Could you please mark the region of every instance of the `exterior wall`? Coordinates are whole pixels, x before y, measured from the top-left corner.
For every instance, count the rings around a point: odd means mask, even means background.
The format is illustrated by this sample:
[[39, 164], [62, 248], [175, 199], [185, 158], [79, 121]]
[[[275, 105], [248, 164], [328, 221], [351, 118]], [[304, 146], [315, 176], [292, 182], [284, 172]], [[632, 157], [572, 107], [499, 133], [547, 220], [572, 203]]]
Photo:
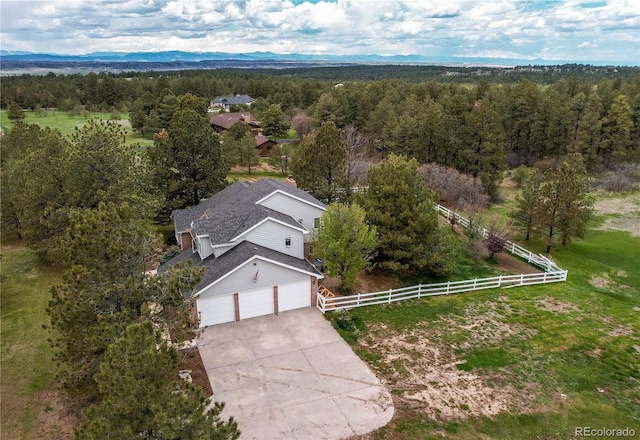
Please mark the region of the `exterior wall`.
[[189, 249], [192, 247], [192, 237], [190, 233], [188, 232], [183, 232], [176, 236], [176, 238], [178, 243], [180, 247], [180, 250], [184, 250]]
[[212, 254], [213, 254], [213, 249], [209, 237], [196, 237], [198, 248], [197, 246], [197, 250], [200, 256], [203, 260]]
[[257, 148], [261, 157], [268, 157], [271, 150], [276, 144], [275, 142], [271, 141], [267, 141], [257, 146]]
[[304, 202], [300, 201], [281, 193], [275, 193], [260, 203], [261, 205], [275, 210], [290, 216], [297, 221], [302, 220], [302, 224], [309, 232], [314, 231], [314, 218], [320, 218], [324, 210], [318, 207], [315, 207]]
[[217, 258], [226, 252], [234, 247], [234, 244], [228, 244], [230, 245], [220, 246], [213, 249], [213, 252], [216, 258]]
[[[269, 220], [247, 233], [237, 239], [236, 242], [240, 242], [246, 240], [300, 259], [304, 258], [304, 234], [301, 232], [292, 228], [276, 222]], [[285, 241], [289, 237], [292, 239], [291, 246], [286, 246]]]
[[[200, 297], [230, 294], [249, 289], [257, 289], [263, 287], [272, 287], [281, 284], [303, 280], [310, 275], [295, 271], [266, 261], [255, 259], [245, 265], [214, 285], [204, 290], [200, 293]], [[256, 281], [256, 272], [259, 274]]]
[[317, 302], [318, 281], [315, 277], [311, 276], [311, 287], [310, 291], [311, 299], [311, 306], [315, 306]]

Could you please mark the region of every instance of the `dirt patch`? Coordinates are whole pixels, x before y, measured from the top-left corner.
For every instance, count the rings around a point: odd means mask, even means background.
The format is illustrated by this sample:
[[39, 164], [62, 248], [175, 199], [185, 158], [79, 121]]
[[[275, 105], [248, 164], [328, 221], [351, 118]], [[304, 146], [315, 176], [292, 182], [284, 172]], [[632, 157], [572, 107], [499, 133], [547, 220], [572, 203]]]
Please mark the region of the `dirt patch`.
[[497, 368], [485, 371], [474, 369], [470, 371], [461, 370], [458, 366], [467, 362], [461, 353], [467, 350], [499, 343], [506, 340], [522, 340], [530, 337], [536, 332], [523, 326], [505, 323], [503, 318], [513, 312], [502, 300], [468, 306], [460, 316], [441, 317], [436, 324], [422, 323], [416, 328], [400, 333], [378, 324], [371, 327], [367, 337], [363, 337], [358, 342], [362, 349], [375, 353], [381, 358], [375, 365], [391, 390], [396, 410], [425, 414], [431, 419], [441, 421], [464, 420], [470, 417], [493, 416], [501, 412], [514, 410], [525, 412], [530, 409], [526, 406], [535, 401], [538, 392], [534, 386], [514, 380], [514, 374], [507, 368]]
[[609, 331], [608, 334], [610, 336], [629, 336], [633, 334], [634, 334], [634, 330], [632, 326], [631, 325], [627, 325], [625, 326], [618, 326]]
[[[398, 288], [403, 286], [398, 278], [378, 269], [375, 269], [371, 272], [361, 271], [356, 278], [357, 284], [353, 292], [354, 294], [359, 293], [367, 293]], [[320, 284], [325, 287], [335, 294], [340, 295], [342, 294], [340, 289], [341, 283], [339, 279], [335, 277], [325, 277]]]
[[188, 372], [193, 384], [201, 388], [205, 396], [209, 397], [213, 395], [213, 392], [199, 352], [196, 347], [179, 350], [179, 357], [178, 370]]
[[632, 214], [640, 215], [640, 192], [623, 198], [610, 198], [600, 199], [595, 202], [593, 207], [596, 214], [600, 215], [615, 214], [621, 215]]
[[83, 421], [80, 415], [83, 408], [84, 402], [72, 402], [63, 394], [56, 390], [48, 390], [39, 394], [36, 400], [37, 403], [35, 409], [37, 415], [34, 423], [36, 427], [35, 434], [35, 438], [50, 439], [67, 439], [73, 437], [73, 430], [80, 425]]
[[545, 297], [536, 301], [535, 306], [540, 310], [548, 311], [560, 313], [582, 312], [582, 310], [575, 305], [571, 303], [558, 300], [554, 298], [549, 297]]
[[632, 195], [621, 198], [612, 198], [600, 199], [594, 203], [594, 210], [596, 214], [603, 215], [616, 215], [616, 217], [609, 218], [605, 220], [604, 224], [597, 228], [598, 230], [613, 231], [625, 231], [630, 232], [632, 236], [636, 237], [640, 236], [640, 192]]
[[495, 255], [498, 262], [500, 269], [509, 274], [523, 274], [538, 273], [542, 271], [535, 267], [530, 265], [516, 257], [510, 254], [502, 252]]

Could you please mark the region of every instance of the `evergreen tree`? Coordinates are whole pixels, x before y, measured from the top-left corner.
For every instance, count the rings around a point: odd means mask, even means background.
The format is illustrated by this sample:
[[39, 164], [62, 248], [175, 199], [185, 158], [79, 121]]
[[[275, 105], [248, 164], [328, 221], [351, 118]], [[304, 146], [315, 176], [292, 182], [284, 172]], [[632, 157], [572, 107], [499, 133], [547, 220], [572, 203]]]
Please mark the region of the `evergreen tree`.
[[331, 121], [324, 123], [301, 141], [293, 157], [291, 169], [297, 182], [300, 187], [311, 192], [317, 198], [327, 203], [337, 199], [346, 184], [346, 167], [348, 155], [348, 149], [341, 130]]
[[263, 129], [263, 134], [268, 137], [274, 140], [280, 138], [285, 137], [291, 125], [286, 120], [279, 104], [271, 104], [263, 114], [261, 121], [261, 126]]
[[466, 126], [465, 146], [462, 152], [461, 163], [457, 166], [460, 170], [480, 179], [487, 193], [494, 201], [498, 195], [498, 186], [502, 179], [502, 172], [505, 167], [504, 162], [505, 158], [504, 147], [505, 135], [499, 114], [493, 104], [489, 101], [479, 101], [467, 117]]
[[367, 190], [361, 197], [359, 202], [365, 210], [368, 222], [378, 231], [378, 260], [382, 266], [394, 271], [424, 269], [444, 273], [451, 269], [447, 256], [448, 248], [442, 245], [443, 232], [439, 230], [437, 214], [433, 207], [433, 197], [421, 183], [421, 179], [418, 173], [418, 162], [414, 159], [409, 160], [405, 157], [392, 154], [369, 170], [365, 184]]
[[288, 175], [292, 156], [294, 151], [293, 145], [287, 143], [275, 145], [270, 151], [267, 161], [270, 166], [280, 171], [284, 177]]
[[102, 401], [86, 410], [88, 423], [76, 431], [76, 439], [96, 440], [109, 438], [128, 439], [140, 438], [169, 440], [173, 439], [216, 440], [237, 439], [240, 433], [233, 418], [225, 422], [219, 417], [225, 404], [217, 402], [211, 407], [200, 389], [176, 376], [177, 350], [168, 346], [149, 320], [127, 327], [114, 343], [110, 345], [95, 377]]
[[583, 158], [579, 153], [573, 153], [568, 155], [566, 159], [556, 167], [545, 172], [539, 191], [539, 204], [536, 214], [539, 223], [543, 229], [547, 247], [545, 252], [549, 253], [553, 245], [555, 245], [559, 235], [563, 245], [567, 245], [576, 237], [582, 237], [591, 214], [591, 200], [589, 194], [589, 184]]
[[602, 120], [602, 128], [603, 134], [598, 153], [607, 168], [611, 165], [611, 161], [614, 156], [620, 156], [624, 154], [631, 141], [630, 134], [633, 126], [632, 115], [632, 111], [628, 99], [625, 95], [620, 94], [615, 98], [606, 115]]
[[522, 193], [516, 196], [516, 205], [515, 209], [509, 212], [509, 216], [513, 219], [515, 225], [523, 228], [526, 235], [524, 240], [529, 241], [532, 233], [536, 225], [537, 213], [540, 207], [540, 187], [542, 183], [542, 175], [536, 170], [532, 170], [522, 184]]
[[7, 115], [8, 119], [12, 120], [13, 121], [19, 121], [24, 120], [26, 116], [24, 112], [20, 106], [15, 102], [12, 102], [8, 109], [8, 113]]
[[338, 277], [341, 281], [343, 289], [348, 292], [352, 290], [356, 283], [356, 277], [362, 269], [370, 268], [370, 262], [373, 250], [377, 247], [376, 229], [366, 223], [364, 210], [355, 203], [350, 205], [334, 203], [327, 207], [321, 218], [321, 226], [318, 232], [317, 240], [314, 244], [313, 249], [314, 256], [322, 259], [326, 275]]
[[228, 166], [222, 157], [219, 138], [210, 127], [206, 114], [200, 114], [190, 108], [177, 110], [174, 114], [168, 131], [163, 131], [156, 135], [153, 146], [148, 148], [147, 152], [151, 168], [152, 183], [163, 199], [163, 214], [168, 214], [171, 210], [198, 205], [203, 198], [211, 196], [224, 187]]
[[54, 286], [47, 311], [51, 320], [52, 342], [56, 350], [56, 358], [61, 364], [61, 379], [69, 391], [95, 396], [93, 377], [108, 345], [116, 340], [128, 325], [148, 319], [167, 326], [172, 331], [188, 323], [188, 306], [183, 296], [192, 289], [202, 276], [202, 269], [181, 266], [163, 275], [151, 278], [144, 275], [154, 251], [158, 246], [158, 241], [145, 223], [138, 218], [138, 211], [127, 205], [101, 204], [95, 209], [88, 209], [72, 212], [71, 224], [64, 240], [65, 260], [70, 266], [65, 272], [62, 284]]

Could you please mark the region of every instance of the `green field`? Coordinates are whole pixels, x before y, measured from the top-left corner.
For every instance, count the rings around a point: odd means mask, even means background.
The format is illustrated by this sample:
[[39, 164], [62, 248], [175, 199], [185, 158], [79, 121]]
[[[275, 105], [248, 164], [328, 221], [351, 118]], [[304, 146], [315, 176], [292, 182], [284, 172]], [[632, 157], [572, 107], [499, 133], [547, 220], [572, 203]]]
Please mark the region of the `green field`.
[[[111, 113], [91, 113], [86, 116], [69, 116], [66, 112], [56, 111], [45, 112], [46, 116], [38, 116], [35, 112], [27, 111], [26, 113], [25, 123], [38, 125], [42, 127], [48, 127], [59, 130], [63, 134], [67, 136], [74, 132], [75, 129], [83, 126], [91, 118], [106, 120], [111, 120]], [[140, 144], [141, 148], [152, 144], [154, 140], [143, 137], [140, 133], [133, 131], [130, 126], [128, 113], [121, 113], [120, 124], [126, 129], [126, 145]], [[13, 124], [7, 117], [7, 111], [0, 111], [0, 125], [3, 131], [9, 132]]]
[[[396, 402], [396, 416], [390, 424], [375, 433], [374, 439], [425, 439], [446, 437], [456, 439], [494, 438], [499, 439], [573, 439], [575, 427], [633, 428], [640, 434], [640, 264], [640, 238], [623, 231], [606, 231], [591, 229], [584, 240], [577, 241], [569, 248], [553, 248], [552, 256], [562, 268], [568, 269], [568, 282], [495, 290], [350, 310], [334, 322], [355, 350], [385, 381]], [[591, 226], [599, 228], [610, 215], [599, 215]], [[536, 252], [543, 249], [542, 244], [533, 242], [525, 245]]]
[[[1, 305], [0, 311], [1, 367], [1, 425], [0, 438], [9, 440], [43, 438], [40, 424], [49, 412], [55, 416], [53, 411], [56, 399], [55, 367], [52, 361], [52, 349], [47, 341], [48, 333], [42, 326], [48, 322], [46, 309], [50, 296], [50, 287], [61, 280], [60, 271], [41, 266], [34, 253], [22, 244], [3, 242], [0, 255]], [[63, 438], [57, 428], [53, 428], [47, 433], [55, 438]]]

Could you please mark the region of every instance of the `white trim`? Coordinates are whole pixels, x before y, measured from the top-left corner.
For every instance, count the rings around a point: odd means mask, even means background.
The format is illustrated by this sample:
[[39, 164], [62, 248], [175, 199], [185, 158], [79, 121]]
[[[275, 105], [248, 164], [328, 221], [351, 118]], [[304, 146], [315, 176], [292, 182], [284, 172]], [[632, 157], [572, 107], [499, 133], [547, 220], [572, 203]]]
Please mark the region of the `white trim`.
[[284, 195], [292, 198], [325, 211], [327, 209], [323, 207], [318, 205], [291, 194], [280, 189], [276, 189], [276, 190], [259, 200], [255, 202], [255, 203], [260, 205], [261, 203], [272, 196], [277, 193], [280, 193]]
[[258, 255], [254, 255], [243, 263], [240, 264], [216, 280], [201, 289], [193, 295], [193, 298], [197, 298], [201, 293], [231, 275], [235, 272], [254, 260], [258, 259], [266, 262], [305, 274], [316, 277], [318, 279], [324, 278], [324, 276], [320, 274], [300, 269], [277, 261], [264, 257]]
[[304, 227], [300, 228], [285, 222], [276, 219], [271, 217], [267, 217], [258, 223], [249, 228], [238, 235], [230, 239], [230, 242], [234, 242], [239, 238], [266, 222], [270, 220], [285, 226], [287, 226], [295, 230], [297, 230], [303, 233], [309, 233]]

